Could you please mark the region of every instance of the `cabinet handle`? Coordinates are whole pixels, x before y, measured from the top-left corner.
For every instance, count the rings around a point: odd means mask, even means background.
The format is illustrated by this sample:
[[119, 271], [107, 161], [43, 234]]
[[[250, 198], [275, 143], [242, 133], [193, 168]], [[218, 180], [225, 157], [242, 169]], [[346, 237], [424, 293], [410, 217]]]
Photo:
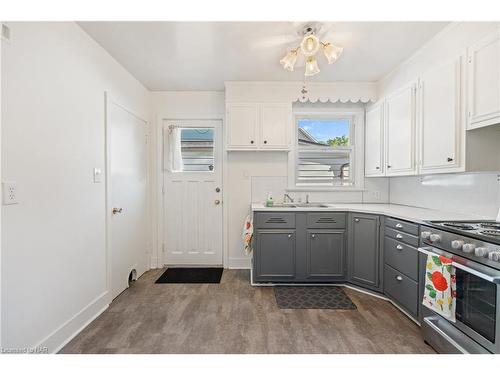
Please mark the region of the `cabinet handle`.
[[398, 233], [396, 236], [397, 239], [401, 239], [404, 237], [402, 235]]
[[376, 167], [374, 168], [378, 170], [381, 168], [378, 166]]
[[452, 162], [453, 160], [453, 158], [449, 157], [447, 158], [447, 162]]
[[358, 222], [361, 220], [357, 218], [353, 221]]
[[396, 247], [397, 250], [402, 250], [403, 248], [403, 246], [398, 244]]
[[288, 234], [288, 237], [289, 239], [292, 238], [292, 234]]
[[252, 144], [254, 144], [254, 141], [252, 140], [249, 142]]
[[401, 228], [404, 226], [402, 224], [398, 223], [394, 226], [397, 228]]
[[402, 281], [403, 280], [402, 276], [399, 275], [394, 278], [398, 281]]
[[267, 144], [267, 140], [264, 140], [264, 144]]
[[392, 168], [392, 166], [391, 165], [387, 165], [387, 168]]

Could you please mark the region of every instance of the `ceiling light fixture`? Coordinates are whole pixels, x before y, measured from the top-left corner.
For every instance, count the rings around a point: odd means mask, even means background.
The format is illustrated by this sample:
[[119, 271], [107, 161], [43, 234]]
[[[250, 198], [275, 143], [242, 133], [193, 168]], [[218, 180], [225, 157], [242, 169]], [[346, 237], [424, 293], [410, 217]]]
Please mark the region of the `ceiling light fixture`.
[[285, 70], [293, 71], [300, 51], [305, 58], [305, 69], [304, 76], [308, 77], [315, 75], [320, 72], [316, 55], [321, 48], [329, 64], [332, 64], [337, 61], [344, 49], [329, 42], [321, 42], [315, 34], [317, 29], [307, 25], [302, 32], [303, 37], [299, 46], [289, 51], [280, 61], [281, 64]]

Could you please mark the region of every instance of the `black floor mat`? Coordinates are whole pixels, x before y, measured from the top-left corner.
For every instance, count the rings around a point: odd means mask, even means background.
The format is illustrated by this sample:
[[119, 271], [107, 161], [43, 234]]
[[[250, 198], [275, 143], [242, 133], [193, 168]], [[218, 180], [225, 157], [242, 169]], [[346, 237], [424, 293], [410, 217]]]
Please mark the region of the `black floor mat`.
[[280, 309], [336, 309], [349, 310], [356, 309], [356, 306], [340, 287], [330, 286], [281, 286], [277, 287], [274, 287], [276, 301]]
[[156, 281], [156, 283], [220, 283], [221, 277], [223, 272], [223, 268], [168, 268]]

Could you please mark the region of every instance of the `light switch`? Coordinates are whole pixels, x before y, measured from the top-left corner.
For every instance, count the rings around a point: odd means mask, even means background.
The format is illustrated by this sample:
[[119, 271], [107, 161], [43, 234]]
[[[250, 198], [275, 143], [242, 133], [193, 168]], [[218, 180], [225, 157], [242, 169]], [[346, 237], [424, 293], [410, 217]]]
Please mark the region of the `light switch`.
[[3, 182], [2, 185], [2, 190], [3, 204], [6, 205], [18, 204], [19, 203], [17, 199], [17, 186], [15, 182]]
[[94, 183], [101, 183], [102, 181], [102, 170], [99, 168], [94, 168]]

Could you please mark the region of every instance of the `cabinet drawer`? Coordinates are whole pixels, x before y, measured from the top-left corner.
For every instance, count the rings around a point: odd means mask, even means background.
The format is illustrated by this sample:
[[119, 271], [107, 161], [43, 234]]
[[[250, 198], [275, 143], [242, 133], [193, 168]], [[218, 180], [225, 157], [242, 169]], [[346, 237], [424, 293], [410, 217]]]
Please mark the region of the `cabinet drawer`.
[[418, 237], [399, 231], [388, 227], [387, 228], [386, 226], [385, 231], [386, 236], [390, 237], [399, 241], [399, 242], [403, 242], [412, 246], [417, 247], [418, 247], [419, 239]]
[[412, 235], [418, 236], [418, 225], [413, 223], [411, 223], [401, 220], [387, 217], [385, 221], [387, 227], [390, 227], [395, 229]]
[[393, 239], [389, 237], [385, 237], [385, 246], [384, 250], [385, 258], [385, 262], [395, 269], [403, 273], [414, 280], [418, 280], [418, 253], [417, 249], [408, 245]]
[[384, 272], [384, 292], [393, 299], [395, 303], [406, 309], [410, 313], [415, 316], [417, 316], [418, 308], [418, 283], [391, 267], [392, 266], [385, 265]]
[[255, 228], [274, 228], [278, 229], [283, 228], [295, 228], [295, 213], [271, 212], [267, 213], [257, 213], [255, 217]]
[[323, 213], [307, 213], [307, 227], [315, 229], [329, 228], [334, 229], [341, 229], [346, 227], [346, 218], [344, 213]]

